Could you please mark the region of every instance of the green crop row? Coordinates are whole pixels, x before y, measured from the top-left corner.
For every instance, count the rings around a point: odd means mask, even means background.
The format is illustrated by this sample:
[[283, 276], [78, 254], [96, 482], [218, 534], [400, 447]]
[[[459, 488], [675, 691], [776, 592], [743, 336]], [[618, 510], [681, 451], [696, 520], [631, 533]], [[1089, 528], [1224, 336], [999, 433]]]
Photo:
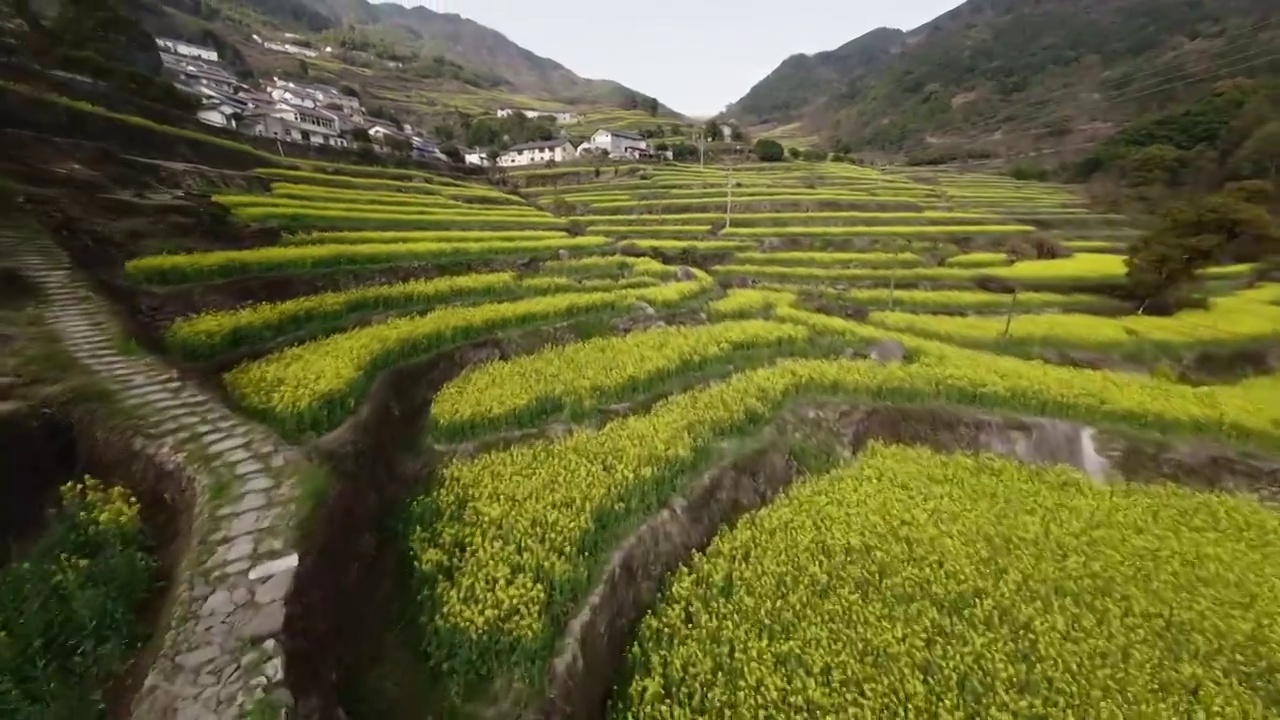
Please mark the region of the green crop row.
[[349, 214], [353, 216], [420, 215], [438, 218], [468, 218], [472, 219], [489, 218], [531, 218], [538, 219], [553, 218], [550, 214], [534, 207], [465, 205], [458, 203], [446, 206], [339, 202], [336, 198], [332, 200], [287, 198], [270, 195], [221, 195], [212, 197], [214, 201], [230, 208], [237, 217], [242, 216], [246, 210], [278, 210], [282, 212], [308, 213], [312, 212]]
[[754, 248], [754, 243], [742, 241], [695, 239], [690, 240], [668, 239], [640, 239], [626, 241], [626, 244], [643, 249], [662, 251], [681, 251], [686, 250], [698, 252], [729, 252]]
[[1008, 348], [1015, 345], [1030, 349], [1042, 346], [1124, 353], [1141, 353], [1145, 346], [1209, 346], [1218, 344], [1280, 340], [1280, 297], [1280, 285], [1261, 285], [1232, 295], [1212, 299], [1207, 310], [1184, 310], [1170, 317], [1140, 316], [1105, 318], [1082, 314], [1064, 314], [1015, 318], [1006, 330], [1006, 319], [993, 317], [943, 318], [896, 313], [874, 313], [869, 320], [874, 325], [970, 347]]
[[710, 226], [627, 226], [594, 225], [589, 228], [593, 234], [619, 238], [634, 237], [665, 238], [694, 238], [708, 236], [710, 232]]
[[478, 230], [444, 230], [440, 231], [316, 231], [284, 235], [281, 239], [282, 244], [291, 245], [336, 244], [347, 245], [370, 243], [386, 244], [393, 243], [432, 243], [487, 242], [518, 242], [559, 238], [567, 239], [569, 236], [562, 232], [542, 230], [510, 230], [500, 231]]
[[[877, 268], [902, 268], [919, 267], [924, 264], [925, 258], [914, 253], [864, 252], [849, 253], [839, 252], [753, 252], [737, 253], [734, 257], [735, 264], [761, 266]], [[943, 258], [947, 267], [980, 268], [1009, 265], [1008, 257], [1002, 253], [969, 253], [965, 254], [951, 254]]]
[[521, 197], [475, 186], [444, 186], [430, 183], [368, 178], [361, 178], [276, 168], [265, 168], [254, 171], [258, 174], [271, 179], [312, 185], [363, 190], [394, 191], [408, 193], [442, 195], [450, 198], [492, 203], [525, 204]]
[[319, 336], [339, 329], [355, 315], [372, 312], [415, 313], [439, 305], [481, 301], [489, 302], [563, 292], [614, 289], [658, 284], [661, 280], [641, 274], [625, 280], [585, 280], [610, 269], [590, 265], [584, 268], [559, 274], [550, 273], [543, 276], [522, 276], [512, 272], [470, 274], [363, 287], [304, 296], [278, 302], [258, 303], [230, 310], [208, 312], [179, 319], [166, 330], [165, 341], [168, 348], [184, 359], [197, 360], [212, 358], [240, 348], [261, 345], [301, 332]]
[[1022, 234], [1035, 232], [1035, 227], [1024, 225], [1015, 225], [897, 226], [834, 227], [828, 226], [774, 227], [738, 227], [736, 217], [732, 226], [722, 230], [719, 235], [729, 237], [760, 237], [783, 236], [787, 237], [848, 235], [855, 234], [860, 236], [919, 235], [977, 235]]
[[608, 244], [608, 238], [586, 236], [519, 242], [443, 242], [341, 245], [290, 245], [195, 253], [146, 256], [129, 261], [124, 268], [127, 280], [144, 284], [173, 284], [210, 281], [240, 276], [276, 273], [294, 273], [398, 263], [442, 263], [511, 256], [555, 254], [560, 249], [576, 249], [595, 250]]
[[334, 188], [273, 181], [271, 185], [271, 196], [299, 200], [306, 200], [330, 202], [342, 202], [350, 204], [452, 208], [477, 208], [476, 204], [468, 204], [440, 195], [369, 191], [361, 191], [348, 188]]
[[312, 161], [306, 161], [298, 163], [307, 168], [325, 171], [319, 174], [360, 179], [370, 178], [377, 179], [398, 179], [404, 181], [433, 184], [447, 188], [456, 188], [492, 192], [492, 189], [482, 182], [471, 182], [453, 178], [444, 175], [409, 169]]
[[241, 207], [233, 210], [235, 217], [249, 222], [266, 223], [293, 229], [321, 228], [435, 230], [495, 230], [564, 228], [568, 225], [564, 219], [546, 215], [472, 214], [450, 211], [445, 213], [417, 214], [398, 212], [371, 212], [366, 206], [355, 211], [275, 206]]
[[[1101, 296], [1079, 293], [1069, 294], [1029, 291], [1018, 292], [1015, 302], [1011, 295], [973, 290], [926, 290], [864, 288], [841, 291], [790, 285], [765, 284], [760, 291], [777, 291], [794, 293], [815, 292], [824, 297], [875, 309], [886, 309], [910, 312], [956, 312], [989, 313], [1006, 312], [1012, 308], [1019, 312], [1072, 312], [1117, 313], [1125, 309], [1123, 303]], [[743, 298], [737, 302], [762, 304], [772, 306], [776, 301], [756, 301]], [[737, 295], [731, 294], [725, 300], [733, 299]]]
[[599, 255], [567, 260], [552, 260], [544, 262], [541, 267], [543, 273], [580, 277], [614, 276], [620, 278], [639, 276], [668, 280], [674, 280], [679, 273], [679, 269], [648, 257], [631, 257], [615, 255]]
[[224, 375], [224, 382], [233, 399], [247, 411], [291, 436], [330, 431], [351, 415], [379, 372], [410, 358], [419, 357], [503, 329], [603, 313], [625, 311], [637, 300], [656, 306], [679, 304], [706, 291], [712, 282], [704, 275], [695, 280], [656, 287], [599, 292], [578, 292], [433, 311], [423, 315], [398, 318], [297, 345], [241, 365]]
[[1280, 572], [1280, 517], [1251, 500], [1199, 493], [1172, 485], [1099, 487], [1072, 469], [1034, 466], [992, 455], [942, 455], [923, 448], [870, 444], [852, 465], [798, 484], [780, 499], [722, 533], [689, 566], [676, 572], [655, 612], [645, 618], [629, 654], [631, 683], [618, 702], [617, 719], [840, 717], [1263, 717], [1280, 713], [1280, 603], [1274, 591]]
[[[650, 185], [631, 184], [634, 188], [624, 189], [619, 185], [592, 185], [561, 188], [559, 193], [543, 192], [539, 195], [558, 195], [566, 201], [577, 204], [592, 204], [619, 202], [656, 202], [722, 198], [725, 194], [725, 187], [686, 188], [655, 188]], [[937, 199], [937, 193], [922, 186], [909, 186], [869, 184], [864, 186], [852, 185], [843, 185], [838, 188], [778, 187], [773, 186], [735, 187], [733, 191], [734, 195], [755, 199], [761, 197], [843, 199], [867, 199], [875, 196], [870, 193], [886, 187], [892, 190], [887, 195], [913, 199], [918, 196], [928, 199]]]
[[[798, 188], [791, 189], [774, 187], [742, 188], [734, 187], [732, 197], [756, 202], [810, 200], [846, 200], [852, 202], [937, 202], [937, 196], [927, 191], [909, 192], [898, 188], [886, 189], [882, 191], [873, 189], [828, 188], [820, 189]], [[691, 203], [725, 199], [728, 195], [725, 188], [706, 188], [677, 191], [623, 194], [623, 197], [603, 197], [587, 195], [571, 195], [564, 197], [566, 201], [590, 206], [594, 212], [616, 207], [677, 205]]]
[[[1115, 255], [1102, 255], [1081, 253], [1065, 259], [1025, 261], [1002, 267], [916, 267], [897, 270], [891, 275], [899, 281], [970, 281], [982, 276], [996, 277], [1022, 285], [1033, 286], [1037, 284], [1052, 285], [1119, 282], [1123, 280], [1125, 269], [1123, 258]], [[717, 275], [758, 277], [785, 280], [836, 281], [867, 281], [888, 282], [891, 274], [884, 269], [766, 266], [757, 265], [722, 265], [713, 269]]]
[[[733, 228], [772, 227], [802, 227], [814, 225], [837, 226], [901, 226], [903, 221], [921, 225], [933, 223], [944, 226], [969, 222], [978, 227], [989, 226], [1000, 219], [992, 216], [960, 213], [926, 212], [824, 212], [790, 213], [747, 213], [731, 215]], [[725, 221], [725, 213], [697, 213], [690, 214], [588, 216], [579, 220], [586, 225], [601, 224], [618, 226], [663, 224], [684, 225], [707, 224]]]
[[918, 198], [891, 196], [872, 197], [868, 196], [817, 196], [789, 197], [784, 195], [749, 196], [735, 193], [730, 202], [721, 192], [718, 196], [671, 200], [637, 201], [613, 201], [586, 206], [583, 212], [588, 216], [605, 218], [622, 216], [630, 213], [649, 214], [671, 214], [712, 213], [723, 215], [727, 206], [735, 215], [768, 212], [844, 212], [862, 210], [891, 211], [916, 214], [933, 205], [932, 201]]

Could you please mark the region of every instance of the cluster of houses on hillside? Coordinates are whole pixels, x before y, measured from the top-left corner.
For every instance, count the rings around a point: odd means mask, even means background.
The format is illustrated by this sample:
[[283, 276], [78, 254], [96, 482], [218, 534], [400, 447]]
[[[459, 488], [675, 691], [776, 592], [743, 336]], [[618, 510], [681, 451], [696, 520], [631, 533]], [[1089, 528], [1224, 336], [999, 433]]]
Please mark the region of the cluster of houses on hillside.
[[[414, 158], [447, 161], [437, 142], [406, 125], [399, 125], [367, 115], [358, 98], [327, 85], [289, 81], [276, 77], [252, 88], [222, 66], [216, 49], [167, 38], [156, 38], [161, 57], [178, 88], [199, 98], [198, 120], [208, 125], [281, 141], [347, 149], [362, 130], [376, 149], [408, 151]], [[599, 129], [586, 141], [577, 145], [565, 136], [555, 140], [517, 144], [495, 157], [497, 166], [508, 167], [561, 162], [583, 157], [642, 160], [661, 157], [640, 134], [622, 130]], [[461, 148], [464, 163], [487, 167], [496, 163], [492, 154], [481, 148]], [[565, 124], [581, 120], [574, 112], [533, 111], [504, 108], [496, 112], [502, 118], [518, 111], [533, 116], [552, 115]]]
[[274, 78], [252, 88], [220, 65], [217, 50], [177, 40], [157, 37], [161, 58], [178, 88], [199, 98], [198, 119], [208, 125], [281, 141], [342, 148], [349, 147], [357, 130], [365, 131], [375, 148], [385, 150], [398, 145], [420, 159], [447, 160], [436, 142], [418, 133], [410, 126], [396, 124], [369, 116], [362, 107], [359, 99], [328, 85], [296, 82]]

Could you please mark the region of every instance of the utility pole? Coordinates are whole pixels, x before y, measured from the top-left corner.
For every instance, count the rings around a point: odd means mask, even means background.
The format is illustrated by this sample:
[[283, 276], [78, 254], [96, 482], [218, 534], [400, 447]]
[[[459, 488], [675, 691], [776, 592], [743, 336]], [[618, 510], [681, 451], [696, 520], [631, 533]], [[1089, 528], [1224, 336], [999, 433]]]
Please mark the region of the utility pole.
[[733, 165], [730, 163], [727, 173], [727, 186], [726, 209], [725, 228], [730, 227], [731, 223], [732, 195], [732, 188], [733, 184], [732, 175]]
[[734, 168], [737, 155], [736, 148], [728, 159], [727, 171], [726, 198], [726, 209], [725, 228], [729, 228], [731, 224], [732, 198], [732, 189], [733, 185], [732, 172]]

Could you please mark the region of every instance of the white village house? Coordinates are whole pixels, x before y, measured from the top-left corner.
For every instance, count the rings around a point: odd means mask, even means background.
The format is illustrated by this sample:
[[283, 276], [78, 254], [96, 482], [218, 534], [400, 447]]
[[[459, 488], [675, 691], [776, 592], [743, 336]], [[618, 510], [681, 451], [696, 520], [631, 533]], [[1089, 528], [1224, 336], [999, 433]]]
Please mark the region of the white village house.
[[208, 88], [225, 93], [234, 93], [247, 89], [235, 76], [228, 72], [222, 66], [186, 58], [163, 51], [160, 56], [165, 69], [178, 77], [178, 85], [190, 89]]
[[479, 148], [462, 148], [465, 165], [480, 167], [490, 167], [494, 165], [494, 161], [489, 156], [487, 152]]
[[408, 142], [410, 136], [392, 124], [385, 121], [378, 120], [371, 118], [365, 118], [365, 128], [370, 136], [370, 140], [377, 145], [386, 147], [388, 140], [399, 140]]
[[155, 41], [159, 49], [176, 55], [214, 62], [219, 62], [219, 54], [215, 49], [175, 39], [156, 37]]
[[336, 114], [322, 109], [316, 109], [293, 105], [285, 102], [281, 102], [273, 107], [259, 110], [247, 118], [247, 122], [254, 122], [253, 134], [266, 137], [272, 137], [286, 141], [308, 143], [314, 145], [326, 145], [341, 148], [348, 147], [349, 143], [342, 134], [343, 128]]
[[281, 43], [276, 41], [266, 40], [261, 43], [265, 48], [279, 52], [310, 58], [315, 58], [319, 56], [319, 52], [315, 50], [290, 43]]
[[531, 110], [515, 108], [501, 108], [496, 111], [496, 116], [500, 118], [505, 118], [513, 115], [518, 112], [531, 119], [547, 116], [556, 118], [557, 123], [563, 124], [567, 124], [579, 122], [581, 118], [577, 113], [566, 111], [547, 111]]
[[531, 165], [553, 161], [562, 162], [575, 158], [575, 149], [573, 143], [566, 139], [561, 138], [556, 140], [525, 143], [515, 145], [499, 156], [497, 160], [498, 165], [506, 167]]
[[588, 141], [578, 148], [578, 154], [586, 154], [592, 152], [605, 152], [612, 158], [633, 157], [637, 155], [646, 155], [652, 152], [646, 139], [637, 133], [619, 130], [598, 129]]
[[200, 121], [211, 126], [235, 130], [239, 129], [239, 123], [256, 108], [254, 103], [246, 99], [233, 94], [225, 93], [203, 87], [197, 89], [197, 93], [203, 97], [202, 104], [196, 115]]

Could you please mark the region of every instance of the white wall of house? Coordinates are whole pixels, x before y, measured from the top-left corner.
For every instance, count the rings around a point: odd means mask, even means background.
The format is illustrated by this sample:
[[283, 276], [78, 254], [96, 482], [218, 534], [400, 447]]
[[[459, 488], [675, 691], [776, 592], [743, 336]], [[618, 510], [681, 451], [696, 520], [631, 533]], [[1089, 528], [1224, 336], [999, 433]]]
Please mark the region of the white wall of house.
[[386, 143], [388, 137], [394, 138], [407, 139], [403, 134], [389, 129], [384, 126], [378, 125], [374, 125], [368, 129], [371, 140], [381, 145]]
[[477, 150], [464, 153], [464, 158], [465, 164], [480, 167], [489, 167], [494, 164], [492, 159], [485, 153]]
[[576, 113], [565, 111], [545, 111], [511, 108], [501, 108], [496, 111], [496, 117], [503, 118], [509, 117], [519, 112], [531, 119], [543, 117], [553, 117], [558, 123], [565, 124], [574, 123], [580, 121], [580, 116]]
[[646, 151], [650, 149], [648, 142], [642, 139], [636, 139], [620, 136], [611, 131], [604, 129], [599, 129], [592, 136], [588, 143], [584, 144], [577, 152], [582, 153], [594, 149], [598, 149], [607, 152], [610, 157], [617, 158], [626, 156], [628, 147]]
[[344, 148], [349, 146], [347, 139], [339, 134], [336, 123], [332, 119], [308, 113], [298, 113], [296, 109], [278, 108], [262, 119], [261, 132], [254, 131], [258, 134], [292, 142], [301, 142], [316, 145]]
[[315, 99], [304, 94], [286, 87], [277, 86], [270, 90], [270, 94], [273, 99], [295, 105], [312, 109], [316, 108], [316, 103]]
[[281, 43], [273, 41], [266, 41], [262, 43], [265, 48], [280, 52], [312, 58], [318, 57], [319, 53], [314, 50], [289, 43]]
[[200, 121], [212, 126], [231, 129], [235, 129], [236, 125], [232, 115], [232, 111], [226, 105], [218, 107], [207, 107], [200, 109], [197, 113], [197, 117]]
[[197, 45], [178, 40], [163, 38], [156, 38], [157, 47], [177, 55], [202, 59], [214, 62], [219, 62], [219, 54], [215, 49]]
[[566, 142], [553, 148], [534, 148], [509, 151], [499, 156], [498, 165], [506, 167], [546, 163], [551, 161], [563, 162], [576, 156], [572, 143]]

